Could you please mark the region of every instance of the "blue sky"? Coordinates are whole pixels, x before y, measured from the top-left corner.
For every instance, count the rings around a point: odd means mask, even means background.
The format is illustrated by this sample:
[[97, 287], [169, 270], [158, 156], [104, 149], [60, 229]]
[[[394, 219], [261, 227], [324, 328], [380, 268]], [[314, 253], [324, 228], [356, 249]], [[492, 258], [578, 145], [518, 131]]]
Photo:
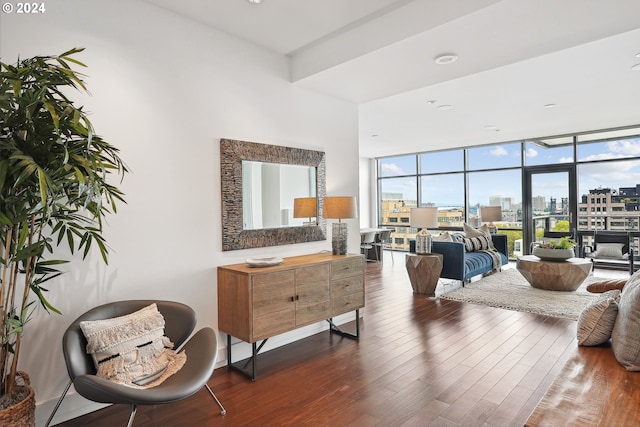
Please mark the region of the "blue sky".
[[[586, 194], [590, 189], [601, 187], [615, 189], [634, 186], [640, 182], [640, 138], [582, 144], [578, 146], [578, 161], [611, 160], [613, 162], [578, 164], [578, 195]], [[490, 195], [499, 195], [514, 197], [518, 202], [521, 198], [520, 170], [495, 172], [475, 172], [470, 175], [470, 203], [488, 204]], [[510, 143], [469, 149], [469, 169], [499, 168], [518, 167], [521, 163], [520, 143]], [[458, 204], [462, 201], [462, 175], [454, 176], [446, 176], [425, 178], [425, 188], [429, 199], [435, 199], [439, 205]], [[572, 145], [546, 148], [528, 141], [525, 145], [525, 160], [527, 165], [539, 165], [571, 162], [573, 158], [573, 150]], [[431, 173], [459, 171], [463, 170], [463, 150], [422, 153], [420, 160], [423, 172]], [[534, 195], [559, 198], [566, 197], [567, 185], [563, 178], [555, 174], [536, 175], [534, 182]], [[417, 170], [415, 154], [398, 157], [381, 159], [382, 176], [398, 176], [415, 174]], [[415, 198], [415, 177], [383, 181], [383, 191], [402, 193], [404, 198]]]

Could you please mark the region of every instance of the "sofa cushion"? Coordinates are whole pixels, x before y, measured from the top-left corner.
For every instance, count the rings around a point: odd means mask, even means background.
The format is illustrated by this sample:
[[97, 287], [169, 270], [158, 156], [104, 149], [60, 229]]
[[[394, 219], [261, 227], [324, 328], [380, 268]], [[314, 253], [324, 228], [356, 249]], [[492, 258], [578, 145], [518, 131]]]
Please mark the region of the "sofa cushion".
[[491, 238], [484, 235], [474, 237], [467, 237], [463, 238], [463, 242], [465, 246], [465, 250], [468, 252], [472, 252], [476, 251], [492, 249], [493, 245], [491, 242]]
[[633, 274], [624, 287], [622, 291], [618, 305], [618, 314], [612, 334], [612, 346], [614, 354], [619, 363], [625, 367], [628, 371], [640, 371], [640, 332], [640, 293], [640, 270]]
[[[463, 225], [464, 238], [486, 238], [489, 246], [486, 248], [478, 249], [474, 249], [476, 250], [491, 249], [495, 249], [488, 226], [486, 224], [476, 229], [465, 223]], [[463, 243], [465, 243], [465, 247], [467, 247], [467, 243], [463, 239]], [[471, 251], [470, 248], [466, 250]]]
[[589, 346], [594, 346], [602, 344], [606, 342], [610, 339], [618, 313], [618, 307], [617, 302], [620, 297], [620, 290], [616, 289], [601, 294], [583, 309], [578, 319], [577, 326], [577, 333], [578, 345]]
[[[466, 252], [464, 258], [464, 279], [469, 279], [473, 276], [491, 271], [495, 269], [494, 258], [486, 251], [478, 251], [474, 252]], [[502, 253], [498, 253], [502, 265], [506, 264], [508, 261], [506, 256]]]
[[469, 225], [465, 223], [463, 223], [463, 231], [465, 235], [465, 237], [478, 237], [484, 235], [486, 235], [490, 237], [490, 232], [488, 227], [486, 224], [476, 229]]

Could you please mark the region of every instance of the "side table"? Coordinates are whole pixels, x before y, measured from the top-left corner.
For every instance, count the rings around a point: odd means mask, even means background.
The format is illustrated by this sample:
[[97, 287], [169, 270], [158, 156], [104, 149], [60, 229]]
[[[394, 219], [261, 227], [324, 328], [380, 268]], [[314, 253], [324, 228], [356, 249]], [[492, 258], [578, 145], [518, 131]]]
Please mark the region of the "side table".
[[406, 254], [406, 267], [414, 293], [425, 294], [429, 297], [435, 297], [435, 290], [442, 270], [443, 258], [442, 254], [431, 253], [429, 254]]

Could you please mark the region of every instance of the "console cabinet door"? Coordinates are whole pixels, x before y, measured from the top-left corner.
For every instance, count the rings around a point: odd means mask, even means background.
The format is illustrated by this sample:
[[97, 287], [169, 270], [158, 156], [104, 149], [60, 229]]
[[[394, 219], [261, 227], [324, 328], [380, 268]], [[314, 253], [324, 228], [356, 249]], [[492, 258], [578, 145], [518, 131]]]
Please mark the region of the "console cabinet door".
[[296, 326], [301, 326], [321, 321], [330, 317], [331, 306], [329, 282], [330, 266], [329, 262], [317, 265], [313, 265], [296, 269]]
[[295, 277], [294, 270], [287, 270], [271, 273], [257, 274], [252, 277], [253, 296], [252, 300], [253, 326], [252, 336], [254, 341], [266, 338], [291, 330], [295, 328]]

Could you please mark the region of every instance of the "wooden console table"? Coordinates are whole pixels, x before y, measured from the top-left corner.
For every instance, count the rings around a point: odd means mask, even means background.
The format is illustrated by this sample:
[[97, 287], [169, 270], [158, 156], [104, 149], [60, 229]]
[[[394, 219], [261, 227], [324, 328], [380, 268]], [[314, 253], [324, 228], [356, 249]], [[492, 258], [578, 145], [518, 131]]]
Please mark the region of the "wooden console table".
[[[362, 255], [333, 255], [325, 253], [285, 258], [280, 265], [254, 269], [245, 263], [218, 267], [218, 328], [227, 334], [227, 366], [236, 369], [255, 380], [257, 376], [257, 355], [268, 338], [307, 325], [324, 320], [329, 322], [331, 332], [350, 338], [359, 339], [359, 309], [364, 307], [364, 259]], [[252, 344], [252, 357], [246, 361], [233, 363], [231, 352], [231, 336]], [[356, 310], [356, 334], [344, 332], [333, 323], [332, 317]], [[252, 367], [250, 372], [246, 369], [250, 362]], [[256, 342], [263, 340], [258, 348]]]

